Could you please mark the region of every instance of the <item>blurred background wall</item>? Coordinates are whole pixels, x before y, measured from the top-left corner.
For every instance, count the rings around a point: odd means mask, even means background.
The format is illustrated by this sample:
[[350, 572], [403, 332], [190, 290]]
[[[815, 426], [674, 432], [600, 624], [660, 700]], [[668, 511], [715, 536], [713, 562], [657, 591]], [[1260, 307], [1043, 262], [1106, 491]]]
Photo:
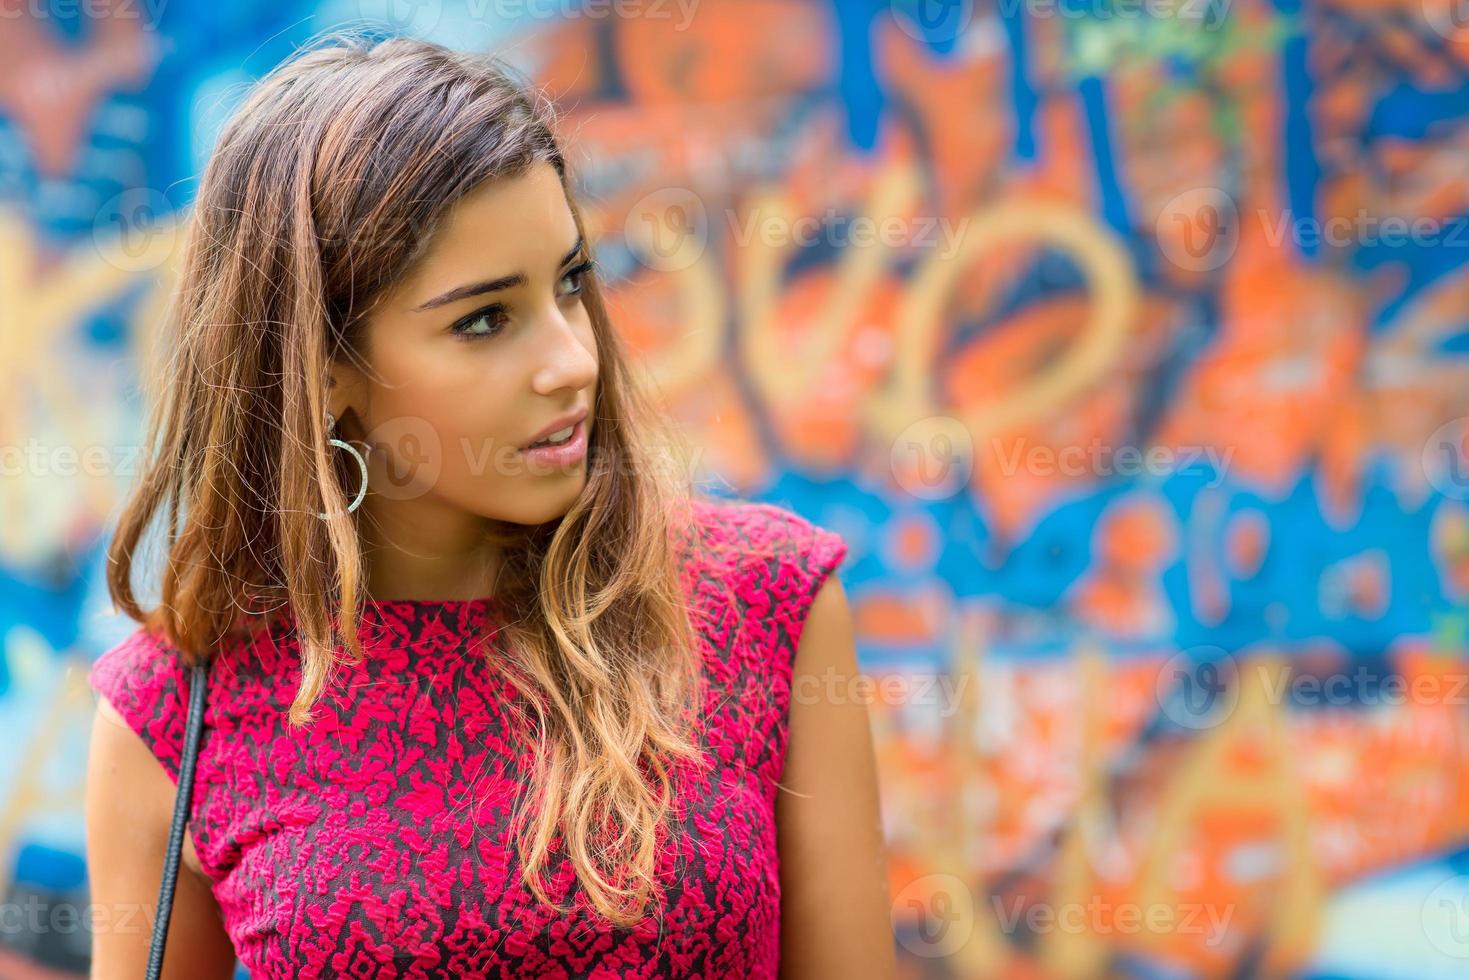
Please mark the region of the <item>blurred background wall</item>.
[[557, 94], [620, 326], [655, 375], [713, 487], [790, 507], [846, 536], [853, 549], [840, 573], [852, 601], [876, 729], [898, 939], [906, 977], [1449, 977], [1469, 973], [1469, 615], [1469, 448], [1469, 5], [1432, 0], [827, 0], [347, 0], [210, 3], [181, 0], [0, 0], [0, 744], [0, 976], [82, 974], [88, 945], [80, 795], [90, 712], [86, 665], [132, 627], [111, 614], [101, 571], [109, 524], [135, 471], [150, 347], [179, 254], [177, 230], [220, 124], [247, 84], [321, 29], [368, 20], [461, 48], [498, 48]]

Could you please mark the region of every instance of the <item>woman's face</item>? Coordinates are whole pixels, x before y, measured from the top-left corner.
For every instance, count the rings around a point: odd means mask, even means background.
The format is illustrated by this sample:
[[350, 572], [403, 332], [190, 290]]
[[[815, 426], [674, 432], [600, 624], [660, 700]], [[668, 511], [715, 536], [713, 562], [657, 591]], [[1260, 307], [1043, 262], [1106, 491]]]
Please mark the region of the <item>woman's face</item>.
[[[365, 440], [372, 448], [368, 498], [363, 503], [364, 515], [403, 534], [413, 546], [450, 548], [484, 518], [534, 525], [562, 516], [583, 490], [597, 391], [598, 353], [591, 320], [580, 294], [588, 258], [557, 175], [549, 164], [538, 164], [522, 176], [490, 181], [453, 205], [412, 272], [381, 298], [366, 321], [364, 355], [369, 371], [345, 363], [334, 367], [330, 405], [340, 421], [338, 437]], [[583, 415], [560, 460], [525, 450], [550, 426]]]

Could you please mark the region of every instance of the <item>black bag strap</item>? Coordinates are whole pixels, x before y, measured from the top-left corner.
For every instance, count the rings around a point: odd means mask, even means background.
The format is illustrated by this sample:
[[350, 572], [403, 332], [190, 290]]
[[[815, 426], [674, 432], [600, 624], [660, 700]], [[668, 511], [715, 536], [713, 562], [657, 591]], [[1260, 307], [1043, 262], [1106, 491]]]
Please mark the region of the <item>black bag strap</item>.
[[190, 812], [195, 767], [206, 698], [208, 675], [208, 663], [193, 665], [188, 717], [174, 809], [165, 859], [157, 913], [152, 934], [146, 976], [147, 980], [159, 980], [175, 891], [183, 837]]

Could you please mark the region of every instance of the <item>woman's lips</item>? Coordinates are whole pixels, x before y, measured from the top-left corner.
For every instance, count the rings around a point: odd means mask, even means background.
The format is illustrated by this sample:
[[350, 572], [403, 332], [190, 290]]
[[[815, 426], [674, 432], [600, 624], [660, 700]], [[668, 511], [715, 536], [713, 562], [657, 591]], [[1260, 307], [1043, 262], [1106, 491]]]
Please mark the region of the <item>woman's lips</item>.
[[586, 426], [586, 418], [574, 424], [571, 436], [562, 444], [520, 449], [521, 453], [528, 461], [548, 467], [559, 467], [577, 463], [585, 457], [587, 447]]

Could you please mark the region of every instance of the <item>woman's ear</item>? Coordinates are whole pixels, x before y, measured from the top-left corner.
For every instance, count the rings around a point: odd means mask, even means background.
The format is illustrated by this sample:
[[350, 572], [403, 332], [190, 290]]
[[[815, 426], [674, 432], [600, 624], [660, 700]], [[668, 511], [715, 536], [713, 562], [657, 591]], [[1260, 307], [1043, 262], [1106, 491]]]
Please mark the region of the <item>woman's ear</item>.
[[360, 405], [363, 392], [362, 373], [350, 365], [340, 363], [332, 364], [328, 381], [327, 409], [339, 422]]

